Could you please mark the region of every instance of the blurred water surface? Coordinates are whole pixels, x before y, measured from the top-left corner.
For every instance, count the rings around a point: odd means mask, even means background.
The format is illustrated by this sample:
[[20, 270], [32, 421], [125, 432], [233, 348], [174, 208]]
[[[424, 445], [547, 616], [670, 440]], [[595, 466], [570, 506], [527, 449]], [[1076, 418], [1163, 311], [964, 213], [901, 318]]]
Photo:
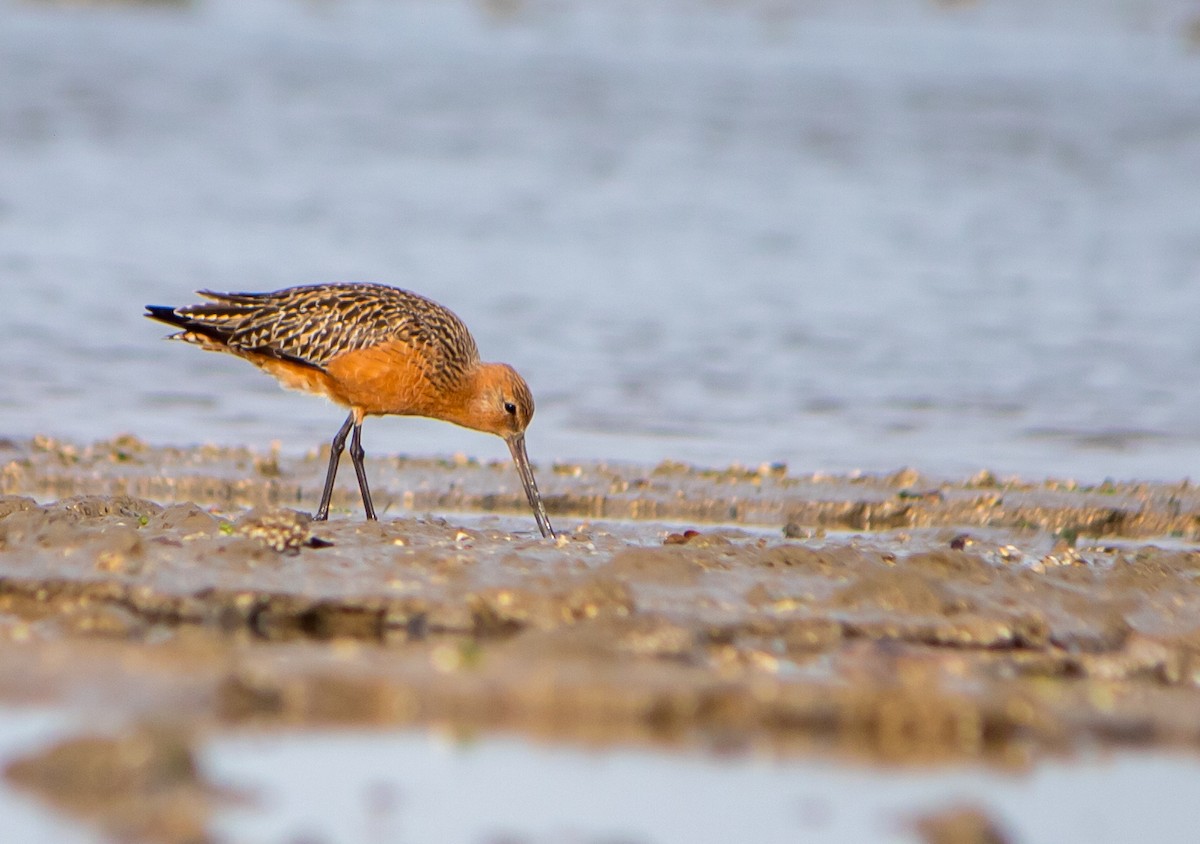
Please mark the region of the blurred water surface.
[[224, 783], [251, 791], [258, 799], [224, 813], [214, 823], [220, 841], [322, 841], [330, 844], [411, 841], [571, 844], [575, 842], [691, 842], [697, 844], [821, 842], [825, 844], [894, 844], [957, 839], [916, 833], [916, 818], [955, 807], [977, 806], [1015, 841], [1123, 844], [1132, 840], [1191, 844], [1200, 814], [1194, 795], [1200, 764], [1185, 756], [1130, 753], [1048, 762], [1023, 773], [966, 766], [947, 769], [874, 768], [819, 759], [794, 760], [730, 755], [720, 758], [694, 753], [663, 754], [629, 748], [585, 751], [541, 746], [496, 736], [453, 747], [444, 737], [398, 733], [318, 733], [220, 737], [202, 753], [206, 769]]
[[[165, 331], [139, 317], [143, 303], [188, 303], [195, 288], [261, 290], [323, 280], [375, 280], [412, 288], [452, 307], [472, 326], [485, 357], [513, 362], [530, 380], [539, 404], [529, 446], [535, 459], [681, 459], [710, 465], [785, 460], [797, 471], [889, 470], [905, 464], [952, 477], [987, 467], [1006, 474], [1172, 479], [1200, 473], [1200, 334], [1200, 21], [1190, 0], [969, 3], [537, 0], [483, 3], [405, 0], [64, 5], [0, 0], [0, 436], [52, 433], [87, 440], [129, 431], [162, 443], [223, 442], [306, 451], [331, 437], [342, 413], [282, 390], [245, 363], [158, 341]], [[428, 421], [388, 420], [367, 427], [370, 453], [466, 452], [502, 459], [502, 442]]]

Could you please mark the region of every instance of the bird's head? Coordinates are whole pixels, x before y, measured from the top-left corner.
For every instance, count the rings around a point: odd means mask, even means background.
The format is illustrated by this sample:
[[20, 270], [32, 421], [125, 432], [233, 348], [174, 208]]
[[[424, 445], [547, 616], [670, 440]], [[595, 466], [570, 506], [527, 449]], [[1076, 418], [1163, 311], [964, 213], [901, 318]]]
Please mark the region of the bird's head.
[[535, 407], [533, 397], [524, 379], [511, 367], [505, 363], [481, 364], [475, 379], [473, 394], [469, 404], [469, 416], [466, 426], [502, 437], [508, 440], [523, 433], [532, 419]]

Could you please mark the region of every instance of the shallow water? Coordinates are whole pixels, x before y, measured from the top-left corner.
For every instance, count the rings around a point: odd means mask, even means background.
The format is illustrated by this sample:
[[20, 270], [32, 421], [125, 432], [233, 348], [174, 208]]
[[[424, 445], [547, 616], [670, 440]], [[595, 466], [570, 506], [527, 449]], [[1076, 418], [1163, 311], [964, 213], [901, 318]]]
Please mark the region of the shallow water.
[[[229, 798], [216, 802], [210, 831], [218, 840], [233, 842], [417, 842], [599, 842], [732, 841], [914, 842], [922, 839], [914, 827], [918, 820], [963, 806], [978, 809], [1016, 842], [1191, 842], [1200, 819], [1194, 796], [1200, 765], [1194, 758], [1155, 753], [1084, 754], [1076, 759], [1043, 763], [1031, 771], [1005, 771], [966, 765], [950, 768], [890, 770], [816, 759], [806, 761], [692, 753], [665, 755], [635, 749], [558, 749], [502, 737], [474, 739], [408, 731], [321, 730], [261, 733], [221, 732], [198, 747], [201, 770]], [[0, 835], [27, 842], [99, 842], [105, 837], [52, 814], [44, 804], [8, 786], [0, 788]], [[41, 711], [5, 710], [0, 718], [0, 763], [66, 735], [78, 718]]]
[[[1200, 399], [1191, 388], [1200, 348], [1192, 323], [1200, 295], [1200, 69], [1194, 5], [1186, 0], [980, 4], [589, 3], [198, 2], [85, 6], [3, 0], [0, 39], [0, 352], [0, 435], [52, 433], [88, 440], [130, 430], [159, 443], [223, 442], [306, 450], [331, 437], [341, 413], [312, 399], [286, 395], [246, 364], [158, 342], [163, 331], [138, 316], [143, 303], [187, 303], [195, 288], [262, 289], [333, 279], [380, 280], [416, 289], [456, 309], [473, 328], [485, 356], [511, 361], [528, 376], [540, 405], [529, 443], [534, 458], [684, 459], [708, 465], [786, 460], [798, 471], [916, 467], [957, 476], [982, 468], [1041, 476], [1181, 478], [1200, 465]], [[501, 442], [434, 423], [388, 419], [368, 426], [370, 452], [504, 454]]]
[[[83, 844], [97, 841], [97, 835], [85, 832], [82, 826], [60, 815], [56, 816], [33, 798], [19, 793], [8, 787], [0, 787], [0, 838], [7, 841], [19, 841], [25, 844]], [[6, 765], [19, 755], [30, 752], [60, 737], [68, 730], [76, 725], [71, 717], [49, 708], [23, 709], [6, 707], [0, 710], [0, 765]]]
[[418, 841], [623, 842], [796, 842], [906, 842], [919, 840], [911, 825], [920, 815], [965, 804], [981, 807], [1019, 842], [1192, 841], [1200, 816], [1193, 794], [1200, 767], [1194, 759], [1132, 754], [1041, 765], [1035, 773], [1006, 773], [968, 767], [952, 770], [896, 772], [816, 761], [801, 762], [743, 758], [719, 759], [698, 755], [665, 756], [635, 751], [590, 752], [547, 748], [496, 738], [461, 745], [418, 734], [319, 734], [219, 738], [205, 750], [206, 766], [223, 781], [253, 789], [260, 804], [225, 813], [216, 826], [236, 840], [352, 842]]

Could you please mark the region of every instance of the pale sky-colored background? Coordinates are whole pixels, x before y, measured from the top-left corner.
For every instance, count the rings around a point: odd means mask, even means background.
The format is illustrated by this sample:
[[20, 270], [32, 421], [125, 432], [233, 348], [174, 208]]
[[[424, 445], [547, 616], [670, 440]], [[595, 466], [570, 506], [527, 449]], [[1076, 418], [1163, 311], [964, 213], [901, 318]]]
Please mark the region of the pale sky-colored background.
[[[0, 11], [0, 437], [49, 433], [87, 441], [129, 431], [157, 443], [223, 442], [304, 452], [330, 439], [343, 414], [320, 400], [285, 393], [245, 363], [158, 341], [165, 331], [140, 317], [142, 304], [186, 304], [196, 288], [260, 290], [328, 280], [374, 280], [414, 289], [455, 309], [473, 329], [485, 357], [510, 362], [527, 376], [539, 404], [528, 442], [533, 459], [685, 460], [708, 465], [786, 460], [795, 471], [916, 468], [953, 478], [985, 468], [1020, 475], [1172, 479], [1200, 475], [1200, 332], [1200, 9], [1183, 0], [976, 3], [596, 2], [195, 2], [191, 4], [68, 6], [6, 1]], [[381, 420], [366, 427], [369, 453], [506, 455], [501, 441], [430, 421]]]

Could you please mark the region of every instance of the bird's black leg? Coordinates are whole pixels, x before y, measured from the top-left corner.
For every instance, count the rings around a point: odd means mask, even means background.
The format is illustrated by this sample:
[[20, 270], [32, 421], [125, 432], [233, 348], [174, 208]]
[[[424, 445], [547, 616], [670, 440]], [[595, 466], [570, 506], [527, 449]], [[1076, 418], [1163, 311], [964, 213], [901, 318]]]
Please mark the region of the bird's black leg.
[[327, 519], [335, 479], [340, 457], [344, 449], [346, 439], [354, 423], [354, 416], [352, 412], [331, 441], [331, 450], [325, 483], [319, 507], [313, 520], [322, 521]]
[[351, 441], [350, 454], [355, 469], [362, 498], [366, 517], [369, 521], [377, 519], [373, 506], [363, 460], [365, 453], [361, 443], [361, 433], [362, 425], [360, 421], [353, 426], [353, 435]]

